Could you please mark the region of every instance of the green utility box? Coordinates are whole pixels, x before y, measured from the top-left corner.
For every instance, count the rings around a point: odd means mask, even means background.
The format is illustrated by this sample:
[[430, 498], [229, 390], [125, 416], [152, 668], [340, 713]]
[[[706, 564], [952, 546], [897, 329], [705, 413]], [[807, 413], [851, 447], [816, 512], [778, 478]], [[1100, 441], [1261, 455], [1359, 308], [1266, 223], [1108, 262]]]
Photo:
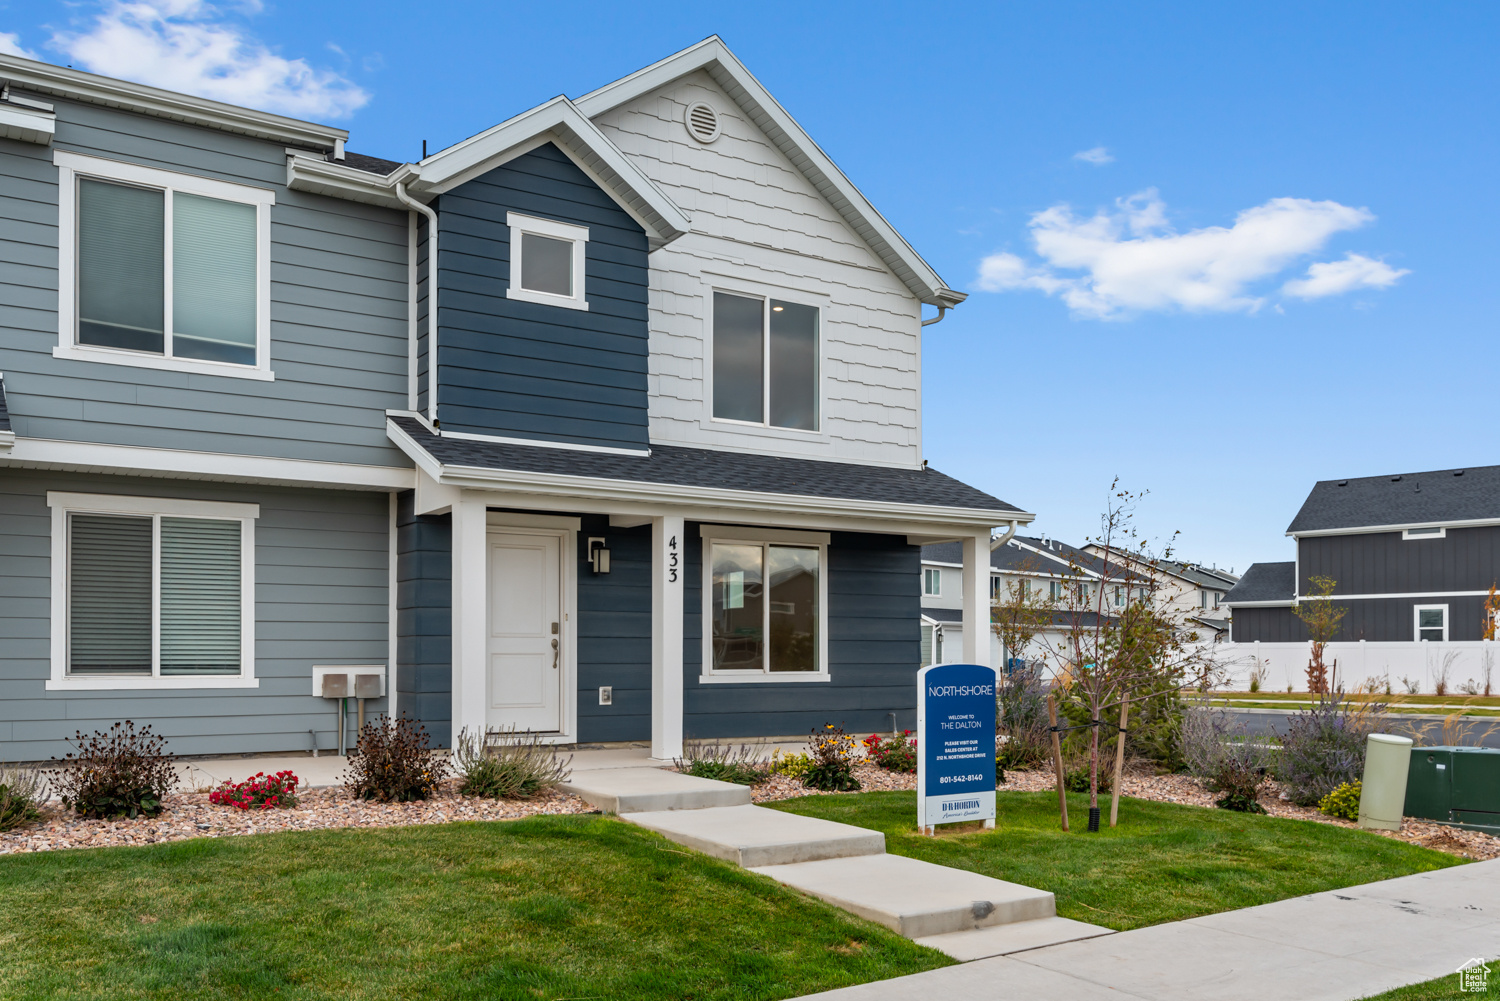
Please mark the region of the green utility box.
[[1500, 748], [1440, 746], [1412, 748], [1404, 809], [1405, 815], [1500, 834]]

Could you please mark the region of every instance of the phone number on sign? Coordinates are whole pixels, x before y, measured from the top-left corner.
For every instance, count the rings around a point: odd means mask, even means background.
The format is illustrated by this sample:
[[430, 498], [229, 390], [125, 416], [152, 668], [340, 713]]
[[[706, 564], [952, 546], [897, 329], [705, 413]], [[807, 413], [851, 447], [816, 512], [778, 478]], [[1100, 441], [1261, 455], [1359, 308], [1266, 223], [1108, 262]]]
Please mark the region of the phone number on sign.
[[961, 783], [979, 781], [985, 777], [979, 774], [970, 774], [967, 775], [939, 776], [939, 784]]

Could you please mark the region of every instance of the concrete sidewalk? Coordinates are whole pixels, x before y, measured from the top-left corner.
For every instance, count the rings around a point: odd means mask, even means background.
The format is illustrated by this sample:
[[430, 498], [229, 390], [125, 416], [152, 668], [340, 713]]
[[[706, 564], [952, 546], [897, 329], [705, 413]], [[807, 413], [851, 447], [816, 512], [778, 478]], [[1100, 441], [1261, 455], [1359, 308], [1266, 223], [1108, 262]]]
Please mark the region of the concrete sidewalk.
[[1147, 1001], [1353, 1001], [1397, 987], [1449, 975], [1470, 958], [1500, 956], [1500, 859], [1301, 897], [1255, 907], [957, 965], [939, 970], [807, 996], [822, 1001], [930, 1001], [933, 997], [992, 1001], [1046, 997], [1082, 1001], [1140, 999]]

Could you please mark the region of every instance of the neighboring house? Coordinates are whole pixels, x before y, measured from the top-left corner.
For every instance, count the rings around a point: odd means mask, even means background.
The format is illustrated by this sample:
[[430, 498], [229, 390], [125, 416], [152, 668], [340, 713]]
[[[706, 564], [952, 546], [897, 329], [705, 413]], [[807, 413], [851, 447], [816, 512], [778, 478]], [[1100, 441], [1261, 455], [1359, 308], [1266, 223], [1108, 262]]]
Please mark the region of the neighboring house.
[[[1225, 596], [1242, 579], [1231, 572], [1214, 567], [1174, 560], [1148, 558], [1136, 553], [1114, 550], [1114, 558], [1136, 573], [1150, 578], [1154, 583], [1152, 591], [1154, 603], [1159, 610], [1172, 614], [1175, 621], [1193, 623], [1200, 631], [1200, 638], [1219, 642], [1229, 639], [1230, 623], [1229, 609], [1224, 603]], [[1102, 558], [1110, 551], [1108, 547], [1091, 543], [1084, 549], [1094, 556]]]
[[315, 696], [315, 668], [360, 666], [381, 676], [370, 710], [419, 718], [442, 746], [461, 728], [521, 727], [557, 741], [649, 741], [656, 756], [679, 754], [684, 737], [782, 736], [838, 720], [855, 730], [914, 725], [922, 544], [947, 540], [974, 580], [958, 601], [970, 623], [956, 642], [964, 660], [990, 659], [983, 565], [993, 526], [1026, 524], [1032, 515], [925, 466], [920, 433], [922, 306], [943, 312], [962, 302], [716, 37], [575, 100], [557, 98], [413, 164], [352, 153], [345, 131], [0, 55], [0, 251], [4, 257], [0, 408], [0, 758], [27, 761], [63, 753], [68, 737], [127, 718], [154, 726], [180, 754], [332, 748], [337, 704]]
[[1500, 466], [1318, 481], [1286, 531], [1296, 547], [1294, 561], [1253, 564], [1223, 602], [1233, 610], [1232, 638], [1238, 648], [1271, 664], [1276, 684], [1300, 684], [1307, 658], [1308, 630], [1293, 609], [1311, 593], [1313, 576], [1335, 579], [1334, 601], [1348, 609], [1328, 657], [1341, 659], [1340, 677], [1352, 685], [1369, 678], [1388, 679], [1398, 688], [1402, 677], [1431, 691], [1441, 678], [1450, 689], [1484, 676], [1494, 648], [1483, 642], [1487, 624], [1486, 595], [1500, 579]]
[[[1016, 536], [992, 552], [989, 591], [992, 603], [1007, 601], [1017, 587], [1032, 589], [1058, 606], [1053, 629], [1044, 630], [1026, 651], [1002, 651], [1000, 638], [991, 630], [991, 664], [1004, 664], [1016, 658], [1026, 659], [1040, 656], [1046, 650], [1062, 650], [1063, 627], [1098, 604], [1100, 587], [1105, 589], [1104, 606], [1107, 611], [1144, 597], [1149, 581], [1123, 570], [1107, 574], [1101, 560], [1087, 551], [1053, 539]], [[961, 588], [963, 570], [959, 545], [950, 543], [925, 546], [922, 551], [922, 663], [939, 663], [957, 656], [946, 638], [960, 633], [964, 622]]]

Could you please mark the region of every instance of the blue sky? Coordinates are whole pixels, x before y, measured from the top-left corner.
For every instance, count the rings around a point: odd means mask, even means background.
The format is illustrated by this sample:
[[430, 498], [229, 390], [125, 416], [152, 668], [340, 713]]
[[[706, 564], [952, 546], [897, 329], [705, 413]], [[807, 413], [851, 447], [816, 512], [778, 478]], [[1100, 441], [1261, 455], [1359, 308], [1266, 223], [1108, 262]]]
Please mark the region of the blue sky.
[[561, 92], [574, 97], [717, 32], [968, 302], [924, 334], [925, 448], [931, 464], [1038, 514], [1036, 528], [1076, 542], [1094, 530], [1112, 480], [1150, 493], [1137, 510], [1138, 527], [1158, 539], [1178, 530], [1184, 557], [1241, 569], [1252, 560], [1291, 558], [1284, 529], [1315, 479], [1495, 463], [1500, 356], [1496, 335], [1497, 21], [1494, 5], [1128, 3], [844, 4], [225, 4], [146, 0], [133, 3], [10, 2], [0, 7], [0, 49], [349, 126], [354, 150], [404, 160], [455, 141]]

